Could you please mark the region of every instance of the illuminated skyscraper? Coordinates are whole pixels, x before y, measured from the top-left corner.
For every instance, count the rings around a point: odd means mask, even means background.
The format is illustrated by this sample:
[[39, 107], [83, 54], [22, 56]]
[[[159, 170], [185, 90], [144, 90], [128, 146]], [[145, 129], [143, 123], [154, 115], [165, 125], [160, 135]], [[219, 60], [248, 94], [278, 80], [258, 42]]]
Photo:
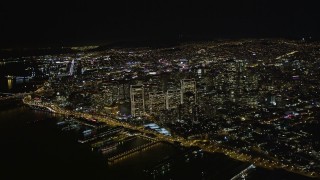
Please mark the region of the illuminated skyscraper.
[[145, 110], [144, 93], [144, 87], [141, 85], [132, 85], [130, 86], [130, 90], [131, 108], [131, 115], [134, 117], [140, 117], [144, 115], [145, 114]]
[[182, 80], [181, 81], [181, 104], [179, 110], [179, 119], [184, 120], [190, 120], [193, 122], [195, 122], [196, 118], [196, 108], [195, 110], [196, 104], [197, 94], [196, 85], [196, 81], [193, 79], [184, 79]]
[[165, 94], [162, 92], [151, 92], [153, 93], [149, 93], [149, 110], [150, 114], [159, 114], [160, 112], [161, 111], [165, 109], [166, 107], [166, 103]]
[[179, 104], [180, 106], [181, 99], [180, 90], [168, 90], [166, 94], [166, 109], [169, 110], [173, 109], [178, 108]]
[[182, 104], [186, 101], [184, 100], [190, 96], [186, 97], [186, 93], [190, 94], [191, 92], [194, 96], [194, 103], [196, 103], [197, 94], [196, 89], [196, 81], [193, 79], [185, 79], [181, 80], [181, 104]]
[[270, 104], [274, 106], [276, 106], [276, 96], [274, 95], [273, 94], [270, 98]]
[[69, 75], [71, 75], [71, 77], [74, 73], [74, 69], [75, 63], [74, 58], [71, 63], [71, 65], [69, 71]]
[[188, 92], [184, 93], [184, 103], [179, 106], [179, 119], [184, 120], [192, 120], [190, 121], [195, 122], [197, 118], [196, 104], [194, 103], [196, 102], [195, 98], [195, 94], [193, 92], [187, 91]]

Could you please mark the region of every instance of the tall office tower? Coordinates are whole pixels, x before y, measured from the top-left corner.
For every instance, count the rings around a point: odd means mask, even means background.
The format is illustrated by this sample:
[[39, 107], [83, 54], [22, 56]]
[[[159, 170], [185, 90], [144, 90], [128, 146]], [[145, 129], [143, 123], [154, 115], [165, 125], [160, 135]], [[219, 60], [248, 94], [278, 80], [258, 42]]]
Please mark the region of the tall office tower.
[[150, 102], [149, 95], [151, 93], [153, 93], [158, 91], [158, 84], [156, 84], [152, 82], [150, 83], [145, 83], [143, 84], [144, 88], [144, 92], [146, 96], [145, 97], [145, 108], [148, 112], [148, 114], [150, 109], [149, 105], [150, 107], [150, 103], [149, 100]]
[[276, 106], [277, 105], [276, 100], [276, 96], [275, 95], [271, 95], [270, 98], [270, 99], [269, 103], [274, 106]]
[[195, 100], [195, 94], [193, 92], [187, 91], [189, 92], [184, 93], [184, 103], [179, 106], [179, 119], [184, 120], [191, 120], [193, 123], [197, 118], [197, 114]]
[[74, 58], [71, 63], [69, 71], [69, 75], [71, 75], [71, 77], [74, 73], [74, 69], [75, 63]]
[[246, 64], [247, 66], [246, 62], [247, 64], [246, 60], [236, 60], [235, 63], [236, 61], [237, 72], [240, 73], [244, 72], [246, 69]]
[[148, 105], [150, 114], [159, 115], [161, 111], [165, 109], [166, 105], [166, 101], [165, 94], [161, 91], [157, 91], [159, 92], [153, 92], [149, 93], [149, 103]]
[[179, 104], [180, 106], [181, 99], [180, 90], [176, 89], [170, 89], [172, 90], [167, 90], [166, 97], [166, 109], [169, 110], [173, 109], [178, 108]]
[[185, 79], [181, 80], [181, 104], [183, 104], [187, 97], [189, 99], [186, 95], [186, 93], [188, 94], [192, 93], [194, 97], [193, 100], [194, 98], [194, 103], [196, 103], [197, 94], [196, 87], [196, 81], [193, 79]]
[[[243, 89], [244, 91], [245, 87], [244, 83], [248, 75], [245, 73], [247, 73], [246, 68], [246, 60], [236, 60], [237, 74], [237, 83], [236, 96], [240, 96], [242, 93], [243, 95]], [[238, 98], [240, 97], [236, 97]]]
[[130, 96], [130, 86], [128, 84], [124, 83], [122, 84], [120, 84], [120, 94], [124, 100], [128, 99]]
[[145, 110], [144, 93], [144, 87], [141, 85], [132, 85], [130, 86], [130, 90], [131, 108], [131, 115], [134, 117], [140, 117], [144, 115], [145, 114]]
[[111, 82], [113, 83], [109, 83], [107, 88], [107, 90], [108, 88], [111, 93], [113, 101], [118, 101], [119, 99], [119, 91], [118, 84], [119, 86], [118, 82]]

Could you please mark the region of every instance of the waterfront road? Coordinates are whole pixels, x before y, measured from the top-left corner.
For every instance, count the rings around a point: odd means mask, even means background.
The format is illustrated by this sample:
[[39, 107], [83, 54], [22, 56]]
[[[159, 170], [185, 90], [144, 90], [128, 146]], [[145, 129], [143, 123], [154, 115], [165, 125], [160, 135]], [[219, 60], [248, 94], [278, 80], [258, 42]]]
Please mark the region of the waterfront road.
[[280, 168], [292, 172], [306, 176], [311, 177], [320, 177], [320, 174], [315, 172], [306, 172], [302, 169], [298, 167], [293, 164], [285, 164], [276, 159], [272, 159], [272, 160], [250, 155], [251, 154], [242, 153], [238, 150], [231, 147], [223, 147], [220, 145], [211, 141], [198, 139], [199, 140], [190, 140], [177, 136], [167, 136], [144, 128], [144, 126], [137, 126], [108, 117], [100, 115], [94, 115], [86, 113], [79, 112], [67, 110], [63, 109], [52, 103], [39, 102], [35, 102], [31, 100], [30, 96], [26, 96], [23, 100], [24, 103], [32, 106], [36, 106], [43, 107], [47, 109], [52, 112], [64, 115], [79, 117], [84, 118], [89, 120], [94, 119], [100, 122], [103, 122], [110, 126], [121, 126], [128, 129], [140, 131], [142, 133], [149, 134], [153, 134], [157, 140], [162, 141], [166, 141], [171, 143], [178, 142], [183, 146], [189, 147], [192, 146], [197, 146], [205, 151], [210, 152], [217, 152], [222, 153], [232, 158], [245, 162], [249, 162], [257, 166], [270, 169]]

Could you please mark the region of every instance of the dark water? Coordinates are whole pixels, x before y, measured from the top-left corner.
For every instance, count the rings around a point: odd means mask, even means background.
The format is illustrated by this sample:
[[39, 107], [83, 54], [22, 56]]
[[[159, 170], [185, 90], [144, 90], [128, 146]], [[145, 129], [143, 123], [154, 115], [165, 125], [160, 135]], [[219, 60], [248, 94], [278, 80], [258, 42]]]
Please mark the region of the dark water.
[[27, 107], [23, 106], [20, 102], [3, 102], [0, 106], [0, 135], [1, 139], [0, 158], [0, 173], [0, 179], [19, 179], [23, 178], [40, 179], [126, 179], [130, 177], [143, 178], [142, 169], [146, 166], [145, 162], [152, 162], [152, 160], [161, 158], [170, 154], [175, 149], [164, 144], [152, 149], [149, 153], [145, 153], [141, 156], [133, 156], [112, 166], [108, 166], [105, 158], [101, 155], [94, 153], [87, 146], [78, 143], [76, 134], [70, 133], [62, 133], [56, 126], [56, 122], [60, 117], [56, 117], [51, 114], [44, 112], [31, 110]]
[[[186, 151], [171, 145], [163, 143], [142, 153], [131, 156], [109, 167], [105, 158], [101, 155], [93, 152], [85, 145], [77, 143], [77, 137], [75, 133], [62, 133], [56, 126], [56, 122], [61, 117], [39, 111], [34, 111], [24, 106], [19, 102], [0, 102], [0, 137], [1, 141], [0, 152], [0, 179], [105, 179], [154, 179], [143, 173], [143, 170], [153, 167], [163, 160], [169, 157], [177, 157], [172, 164], [171, 171], [156, 179], [202, 179], [201, 172], [205, 171], [205, 179], [229, 179], [232, 172], [238, 168], [246, 165], [244, 163], [230, 159], [221, 154], [207, 154], [201, 159], [196, 159], [186, 162], [184, 156], [180, 156]], [[251, 174], [249, 179], [309, 179], [298, 175], [279, 170], [273, 170], [257, 169]]]
[[97, 179], [102, 178], [105, 170], [105, 164], [100, 157], [92, 153], [89, 149], [79, 145], [72, 135], [62, 134], [55, 128], [55, 124], [56, 118], [44, 112], [34, 112], [25, 107], [18, 106], [10, 104], [5, 107], [1, 106], [0, 115], [0, 133], [1, 141], [0, 160], [1, 168], [0, 179], [19, 179], [23, 178], [40, 179], [65, 179], [69, 178], [73, 179], [79, 177], [82, 179], [91, 178]]
[[13, 79], [9, 80], [5, 77], [8, 75], [15, 76], [30, 76], [30, 71], [26, 70], [29, 67], [33, 67], [34, 65], [30, 62], [25, 62], [21, 61], [23, 62], [13, 62], [4, 64], [0, 64], [0, 92], [8, 93], [27, 92], [35, 88], [36, 83], [28, 80], [18, 79], [19, 80]]

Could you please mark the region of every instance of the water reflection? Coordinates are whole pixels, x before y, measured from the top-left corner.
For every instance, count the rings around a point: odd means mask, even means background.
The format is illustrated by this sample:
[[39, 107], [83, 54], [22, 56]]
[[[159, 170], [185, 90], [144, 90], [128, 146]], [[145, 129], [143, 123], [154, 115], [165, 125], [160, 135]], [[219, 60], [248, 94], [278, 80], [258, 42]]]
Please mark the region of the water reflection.
[[9, 90], [12, 89], [13, 84], [12, 79], [8, 79], [8, 88]]

